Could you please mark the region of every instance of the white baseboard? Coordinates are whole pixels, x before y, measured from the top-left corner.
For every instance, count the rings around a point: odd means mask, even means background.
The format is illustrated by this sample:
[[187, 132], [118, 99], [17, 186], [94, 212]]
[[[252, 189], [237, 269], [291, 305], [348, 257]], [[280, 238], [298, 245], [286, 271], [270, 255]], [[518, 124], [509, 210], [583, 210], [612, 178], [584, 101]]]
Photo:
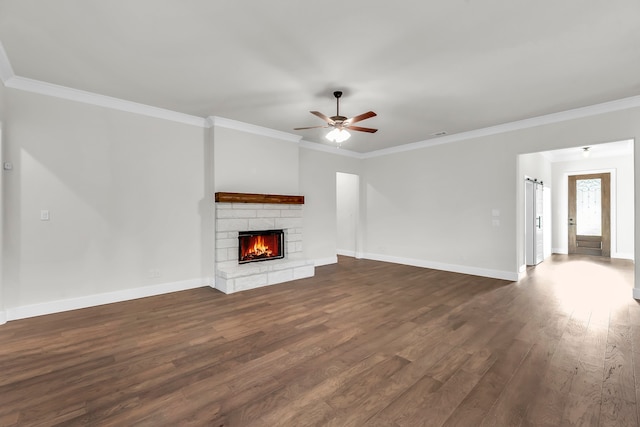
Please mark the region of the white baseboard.
[[[612, 258], [634, 260], [634, 254], [632, 253], [625, 253], [613, 252], [611, 255]], [[568, 254], [568, 249], [552, 248], [552, 253], [557, 254]]]
[[633, 288], [633, 298], [637, 300], [640, 300], [640, 288]]
[[6, 320], [9, 321], [78, 309], [124, 301], [158, 295], [206, 286], [210, 280], [199, 278], [183, 281], [166, 283], [105, 293], [91, 295], [80, 297], [22, 306], [6, 310]]
[[331, 257], [316, 259], [314, 259], [314, 264], [316, 267], [326, 265], [338, 263], [337, 256], [333, 256]]
[[439, 270], [466, 274], [512, 281], [519, 281], [519, 275], [517, 271], [512, 272], [506, 271], [488, 269], [435, 262], [424, 260], [412, 259], [392, 256], [379, 254], [365, 253], [363, 257], [367, 259], [414, 266]]
[[624, 259], [634, 261], [634, 254], [632, 253], [612, 253], [611, 257], [613, 258], [620, 259]]
[[338, 256], [339, 255], [351, 257], [358, 259], [362, 259], [366, 258], [366, 253], [342, 249], [337, 249], [336, 251]]
[[352, 257], [356, 257], [356, 252], [354, 251], [342, 249], [337, 249], [336, 251], [338, 256], [339, 255]]
[[527, 276], [527, 266], [524, 264], [520, 266], [518, 270], [518, 281], [522, 280], [523, 279]]
[[7, 320], [6, 312], [2, 311], [0, 311], [0, 325], [6, 324]]

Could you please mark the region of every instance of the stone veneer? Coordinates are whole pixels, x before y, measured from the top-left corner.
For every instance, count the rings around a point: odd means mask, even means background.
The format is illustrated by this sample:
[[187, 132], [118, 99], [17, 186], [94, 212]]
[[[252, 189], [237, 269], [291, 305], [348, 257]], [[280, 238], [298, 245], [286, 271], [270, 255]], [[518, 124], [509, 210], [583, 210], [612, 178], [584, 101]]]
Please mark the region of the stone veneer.
[[[217, 202], [215, 211], [216, 215], [216, 230], [215, 287], [226, 294], [313, 276], [315, 272], [314, 261], [304, 259], [302, 250], [303, 236], [302, 230], [303, 206], [295, 204], [228, 203]], [[270, 230], [273, 229], [284, 229], [285, 257], [281, 259], [256, 262], [238, 265], [238, 232], [243, 231]]]

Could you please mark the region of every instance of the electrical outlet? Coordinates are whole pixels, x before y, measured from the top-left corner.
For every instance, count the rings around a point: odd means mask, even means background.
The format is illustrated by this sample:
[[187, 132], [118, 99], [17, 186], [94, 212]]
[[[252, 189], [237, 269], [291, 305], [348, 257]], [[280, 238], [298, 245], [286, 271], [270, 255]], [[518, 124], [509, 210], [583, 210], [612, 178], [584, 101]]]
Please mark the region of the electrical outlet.
[[161, 275], [160, 270], [156, 269], [150, 269], [148, 273], [148, 277], [151, 278], [159, 278]]
[[47, 210], [41, 210], [40, 215], [40, 220], [43, 221], [49, 221], [50, 217], [49, 215], [49, 211]]

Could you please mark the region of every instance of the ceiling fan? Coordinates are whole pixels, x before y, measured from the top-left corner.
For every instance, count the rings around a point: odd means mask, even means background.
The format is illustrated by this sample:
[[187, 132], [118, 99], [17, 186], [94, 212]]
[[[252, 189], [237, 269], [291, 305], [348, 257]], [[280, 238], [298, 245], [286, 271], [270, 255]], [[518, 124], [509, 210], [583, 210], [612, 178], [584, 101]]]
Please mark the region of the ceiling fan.
[[378, 129], [357, 126], [353, 126], [354, 123], [376, 116], [375, 112], [371, 111], [349, 118], [340, 115], [339, 110], [339, 101], [343, 91], [334, 91], [333, 94], [336, 99], [337, 112], [335, 116], [329, 117], [317, 111], [309, 111], [313, 114], [325, 121], [328, 125], [294, 128], [294, 130], [301, 130], [317, 128], [325, 128], [334, 127], [333, 131], [329, 132], [327, 138], [335, 142], [341, 142], [347, 139], [351, 135], [346, 130], [351, 130], [371, 133], [375, 133]]

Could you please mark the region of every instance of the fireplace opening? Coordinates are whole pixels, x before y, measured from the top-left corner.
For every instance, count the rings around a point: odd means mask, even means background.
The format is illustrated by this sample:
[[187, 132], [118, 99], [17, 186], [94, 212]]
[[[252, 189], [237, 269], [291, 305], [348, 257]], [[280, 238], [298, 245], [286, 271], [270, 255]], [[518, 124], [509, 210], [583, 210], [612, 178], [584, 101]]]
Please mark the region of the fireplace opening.
[[239, 242], [239, 254], [238, 259], [240, 264], [261, 261], [284, 258], [284, 230], [260, 230], [258, 231], [241, 231], [238, 236]]

